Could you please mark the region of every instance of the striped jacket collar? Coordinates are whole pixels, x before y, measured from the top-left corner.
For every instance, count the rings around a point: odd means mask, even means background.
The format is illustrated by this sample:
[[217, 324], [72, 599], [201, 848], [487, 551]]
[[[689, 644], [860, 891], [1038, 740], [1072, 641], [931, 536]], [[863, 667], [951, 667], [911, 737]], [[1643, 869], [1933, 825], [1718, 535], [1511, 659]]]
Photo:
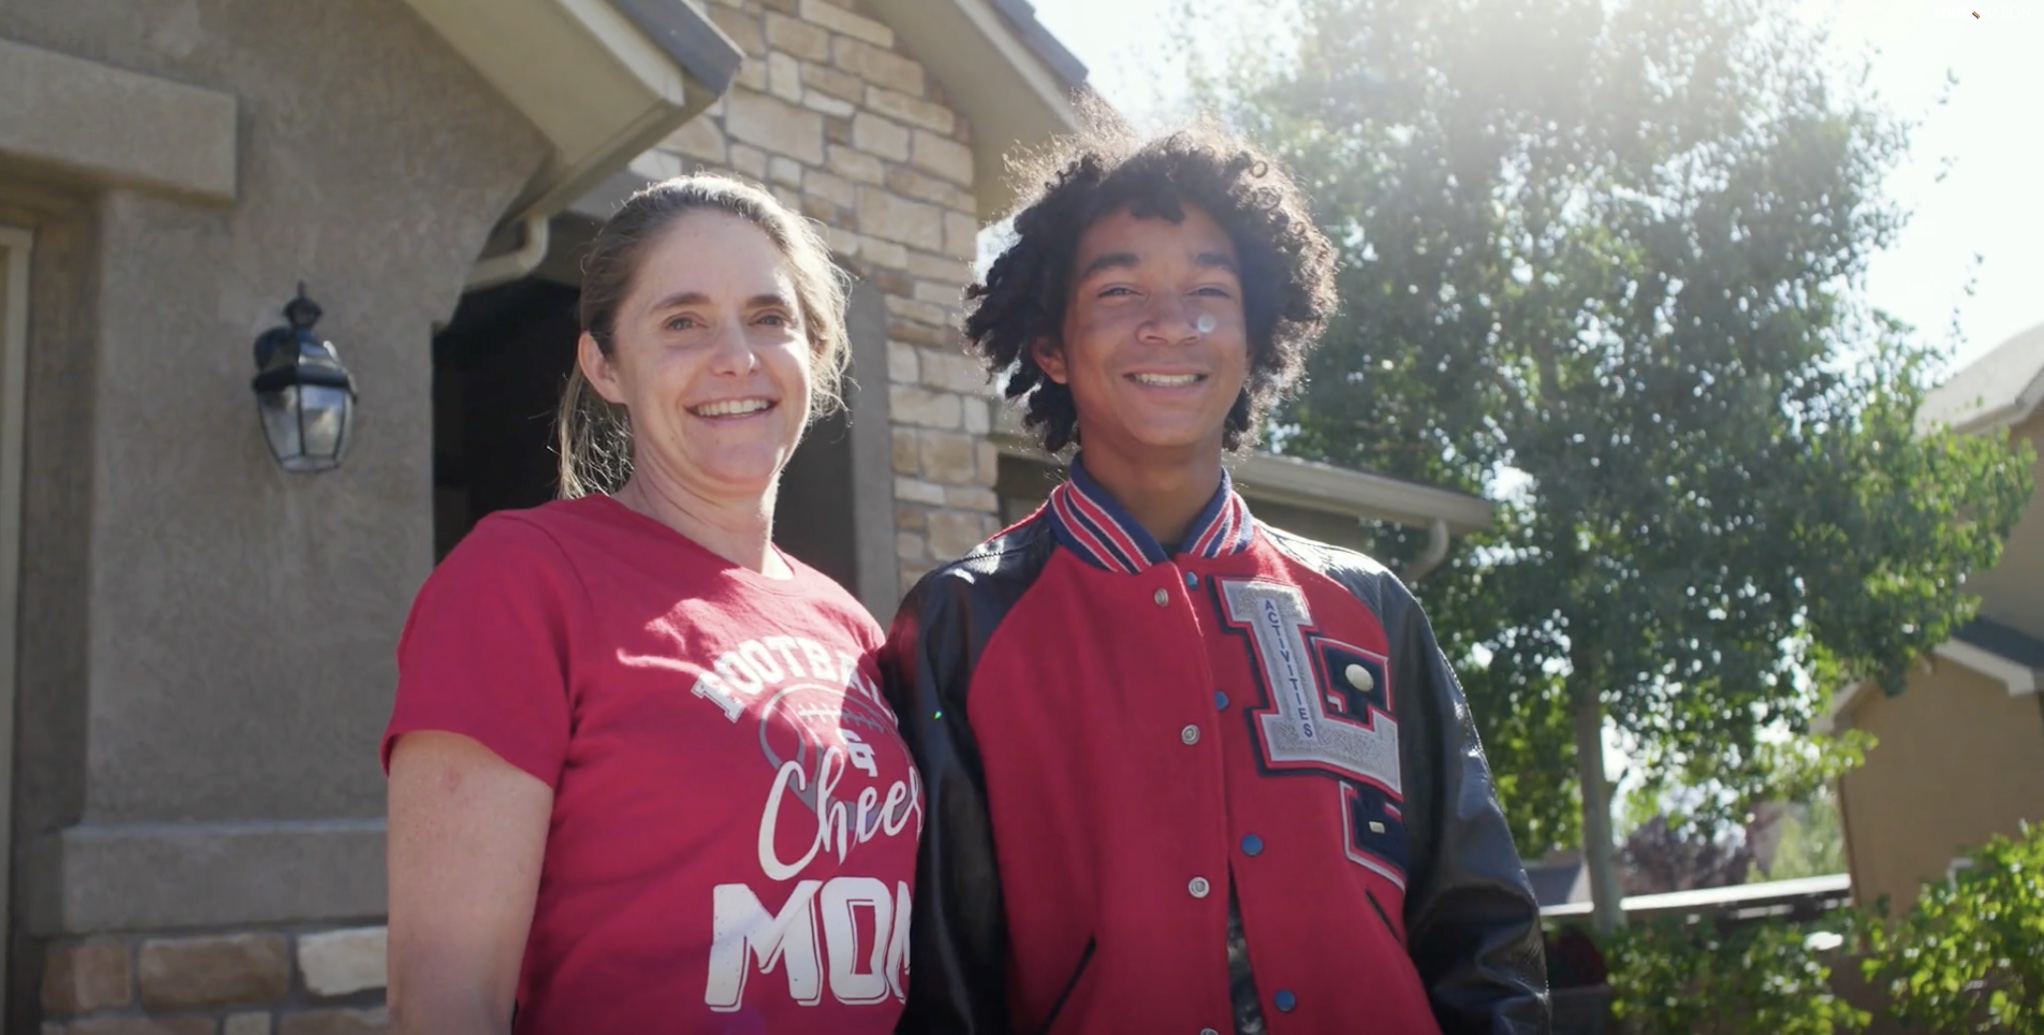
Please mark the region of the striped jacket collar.
[[[1162, 545], [1086, 473], [1079, 457], [1075, 456], [1069, 467], [1070, 479], [1052, 489], [1045, 511], [1060, 542], [1097, 567], [1134, 575], [1169, 559]], [[1245, 502], [1233, 492], [1230, 476], [1224, 469], [1216, 492], [1192, 524], [1178, 553], [1211, 559], [1246, 551], [1253, 537], [1254, 520]]]

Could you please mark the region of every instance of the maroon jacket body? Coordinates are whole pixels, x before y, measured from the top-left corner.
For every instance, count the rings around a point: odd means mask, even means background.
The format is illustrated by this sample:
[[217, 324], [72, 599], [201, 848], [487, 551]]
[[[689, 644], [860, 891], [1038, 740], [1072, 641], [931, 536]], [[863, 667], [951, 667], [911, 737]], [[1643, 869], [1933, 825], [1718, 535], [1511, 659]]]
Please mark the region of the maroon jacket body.
[[883, 664], [904, 733], [924, 772], [927, 802], [903, 1032], [1130, 1033], [1508, 1033], [1546, 1031], [1547, 1015], [1537, 909], [1507, 830], [1464, 702], [1416, 602], [1392, 574], [1366, 558], [1261, 527], [1225, 483], [1180, 549], [1167, 553], [1075, 466], [1043, 510], [916, 586], [897, 617]]

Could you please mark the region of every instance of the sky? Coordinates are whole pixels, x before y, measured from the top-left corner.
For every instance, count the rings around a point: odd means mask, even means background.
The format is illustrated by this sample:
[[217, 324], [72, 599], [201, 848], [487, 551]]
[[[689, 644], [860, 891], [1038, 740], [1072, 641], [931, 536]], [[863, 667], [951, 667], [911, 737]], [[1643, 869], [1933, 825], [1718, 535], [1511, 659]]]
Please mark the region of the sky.
[[[1870, 57], [1869, 84], [1896, 113], [1918, 122], [1908, 160], [1889, 177], [1889, 193], [1914, 215], [1892, 248], [1874, 257], [1868, 272], [1870, 303], [1918, 327], [1930, 341], [1952, 347], [1955, 369], [2030, 327], [2044, 323], [2044, 0], [1790, 0], [1804, 17], [1831, 26], [1832, 58]], [[1093, 85], [1119, 109], [1139, 116], [1154, 109], [1162, 89], [1150, 61], [1173, 0], [1032, 0], [1039, 20], [1088, 66]], [[1259, 0], [1211, 0], [1216, 5], [1239, 7]]]

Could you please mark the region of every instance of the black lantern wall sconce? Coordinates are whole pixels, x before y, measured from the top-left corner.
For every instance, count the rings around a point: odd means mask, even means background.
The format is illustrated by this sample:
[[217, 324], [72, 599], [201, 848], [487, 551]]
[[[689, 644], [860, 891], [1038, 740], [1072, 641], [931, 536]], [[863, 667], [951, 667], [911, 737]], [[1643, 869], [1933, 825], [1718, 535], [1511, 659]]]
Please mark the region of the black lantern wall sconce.
[[270, 450], [285, 472], [315, 473], [339, 467], [349, 442], [356, 395], [354, 383], [332, 344], [317, 337], [311, 330], [323, 312], [307, 295], [302, 281], [296, 297], [282, 310], [288, 324], [265, 331], [254, 342], [254, 355], [258, 373], [252, 380], [260, 420]]

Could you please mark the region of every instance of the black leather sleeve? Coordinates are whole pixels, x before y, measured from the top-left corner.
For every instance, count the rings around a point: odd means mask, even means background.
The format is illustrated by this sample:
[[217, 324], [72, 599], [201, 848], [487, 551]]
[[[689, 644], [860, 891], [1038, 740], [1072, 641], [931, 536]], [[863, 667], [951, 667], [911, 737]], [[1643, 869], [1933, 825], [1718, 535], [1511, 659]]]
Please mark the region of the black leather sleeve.
[[1380, 616], [1389, 642], [1405, 788], [1405, 816], [1411, 853], [1404, 910], [1408, 949], [1445, 1035], [1546, 1035], [1552, 1028], [1538, 905], [1510, 835], [1467, 702], [1436, 641], [1422, 608], [1396, 575], [1362, 555], [1279, 534], [1279, 545], [1345, 585]]
[[896, 1030], [903, 1035], [1006, 1035], [1011, 1028], [1007, 992], [1007, 931], [980, 751], [969, 721], [968, 691], [979, 655], [1001, 619], [1026, 588], [1048, 554], [1051, 539], [1039, 522], [1025, 525], [962, 560], [925, 576], [905, 599], [895, 617], [880, 663], [885, 686], [923, 780], [925, 807], [911, 923], [910, 966], [906, 1007]]

